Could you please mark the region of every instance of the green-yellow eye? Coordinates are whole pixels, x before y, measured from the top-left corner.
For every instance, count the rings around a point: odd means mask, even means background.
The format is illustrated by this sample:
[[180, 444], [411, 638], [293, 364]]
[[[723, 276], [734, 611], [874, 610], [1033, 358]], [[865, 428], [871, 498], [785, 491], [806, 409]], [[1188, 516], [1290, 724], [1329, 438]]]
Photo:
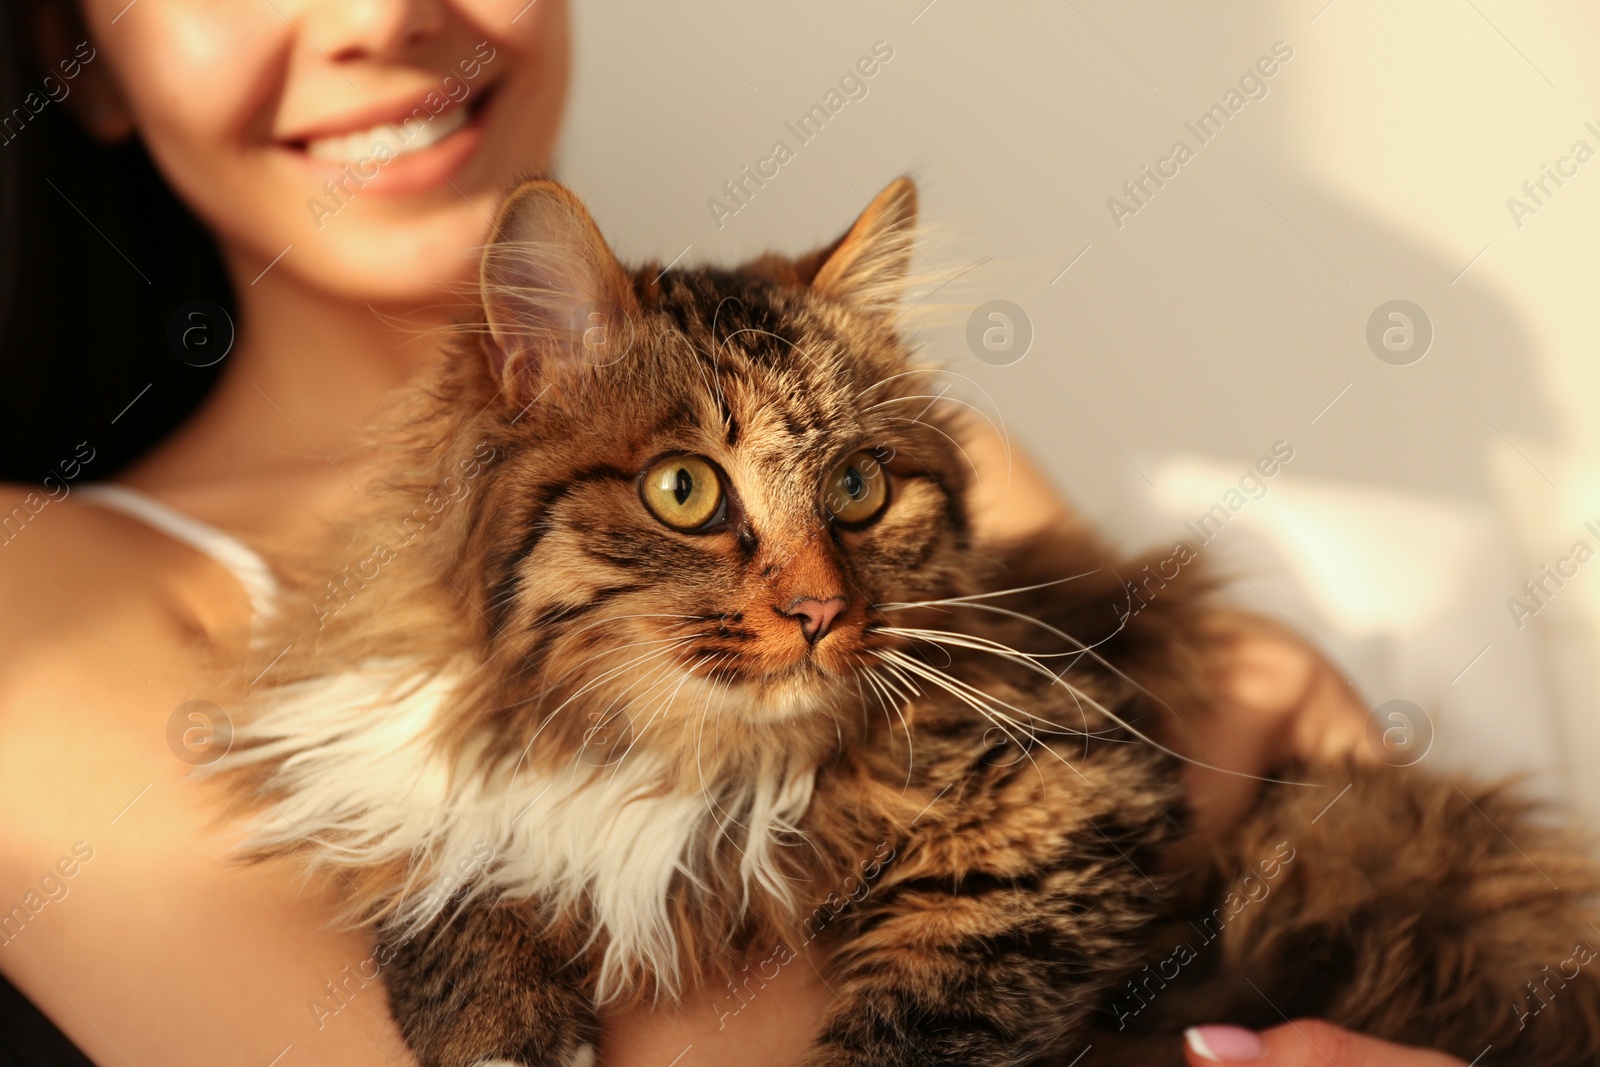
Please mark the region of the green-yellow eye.
[[712, 521], [722, 509], [723, 490], [717, 470], [703, 458], [689, 455], [676, 455], [661, 458], [647, 470], [641, 486], [641, 494], [648, 509], [664, 524], [680, 530], [695, 530]]
[[859, 524], [871, 520], [883, 509], [888, 497], [888, 473], [883, 466], [871, 453], [863, 451], [849, 457], [830, 472], [823, 485], [823, 502], [836, 519], [846, 524]]

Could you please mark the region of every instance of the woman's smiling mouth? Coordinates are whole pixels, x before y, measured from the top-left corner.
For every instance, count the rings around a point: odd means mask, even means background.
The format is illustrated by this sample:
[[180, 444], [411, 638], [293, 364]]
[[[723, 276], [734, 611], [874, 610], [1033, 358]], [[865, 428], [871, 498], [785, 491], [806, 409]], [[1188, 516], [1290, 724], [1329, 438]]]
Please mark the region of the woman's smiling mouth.
[[[488, 84], [457, 99], [446, 100], [442, 108], [437, 101], [443, 98], [436, 92], [397, 106], [371, 108], [279, 142], [327, 179], [336, 175], [353, 176], [355, 186], [377, 196], [404, 196], [446, 185], [466, 164], [482, 144], [486, 115], [492, 97], [494, 84]], [[335, 178], [335, 184], [348, 193], [352, 177]]]
[[467, 107], [454, 106], [444, 109], [425, 124], [409, 118], [404, 125], [384, 123], [356, 133], [327, 136], [308, 141], [303, 149], [312, 158], [335, 164], [359, 162], [386, 150], [396, 158], [428, 147], [465, 126], [471, 117]]

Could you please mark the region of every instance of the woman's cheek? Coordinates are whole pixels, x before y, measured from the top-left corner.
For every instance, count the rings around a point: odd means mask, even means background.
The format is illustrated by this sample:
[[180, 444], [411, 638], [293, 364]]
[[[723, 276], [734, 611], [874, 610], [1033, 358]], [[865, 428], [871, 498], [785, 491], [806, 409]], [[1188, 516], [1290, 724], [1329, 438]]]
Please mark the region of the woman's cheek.
[[[125, 6], [122, 0], [90, 0], [95, 10], [89, 26], [97, 48], [103, 53], [142, 130], [170, 137], [219, 140], [240, 146], [253, 117], [261, 113], [287, 75], [286, 64], [294, 29], [268, 5], [220, 5], [183, 0]], [[97, 17], [113, 7], [118, 8], [114, 21]]]
[[263, 142], [268, 133], [259, 127], [284, 76], [281, 66], [291, 51], [292, 28], [267, 5], [221, 5], [185, 0], [127, 6], [124, 0], [88, 0], [87, 20], [100, 61], [106, 64], [148, 150], [170, 184], [212, 229], [227, 231], [229, 218], [262, 206], [260, 199], [267, 191], [261, 175], [250, 177], [250, 147]]
[[496, 39], [509, 43], [514, 47], [531, 43], [546, 30], [546, 21], [563, 21], [565, 13], [565, 0], [558, 4], [545, 0], [530, 4], [527, 0], [456, 0], [455, 6], [465, 19], [475, 26], [483, 28], [483, 36], [488, 40], [490, 49], [497, 47]]

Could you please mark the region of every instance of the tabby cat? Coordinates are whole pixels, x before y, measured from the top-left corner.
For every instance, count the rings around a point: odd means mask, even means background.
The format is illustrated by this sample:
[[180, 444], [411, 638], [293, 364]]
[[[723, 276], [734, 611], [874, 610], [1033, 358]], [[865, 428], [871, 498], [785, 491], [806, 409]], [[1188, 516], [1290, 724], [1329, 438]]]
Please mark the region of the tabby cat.
[[234, 699], [235, 749], [218, 765], [258, 856], [296, 853], [346, 886], [352, 917], [370, 925], [396, 1021], [424, 1067], [590, 1064], [602, 1010], [709, 986], [743, 1002], [810, 941], [825, 947], [832, 1001], [804, 1061], [808, 1067], [1065, 1064], [1181, 1062], [1177, 1032], [1194, 1021], [1270, 1025], [1300, 1013], [1490, 1063], [1595, 1063], [1600, 1045], [1600, 969], [1572, 961], [1600, 937], [1586, 910], [1596, 870], [1511, 794], [1380, 766], [1287, 767], [1222, 846], [1194, 849], [1178, 773], [1184, 725], [1213, 706], [1214, 610], [1192, 565], [1131, 614], [1125, 577], [1142, 569], [1078, 528], [1005, 545], [976, 544], [960, 432], [898, 327], [917, 207], [913, 184], [893, 182], [839, 240], [797, 260], [768, 255], [736, 269], [621, 267], [580, 202], [556, 182], [527, 182], [503, 206], [481, 265], [481, 315], [431, 388], [418, 392], [373, 511], [318, 551], [258, 634], [261, 659]]

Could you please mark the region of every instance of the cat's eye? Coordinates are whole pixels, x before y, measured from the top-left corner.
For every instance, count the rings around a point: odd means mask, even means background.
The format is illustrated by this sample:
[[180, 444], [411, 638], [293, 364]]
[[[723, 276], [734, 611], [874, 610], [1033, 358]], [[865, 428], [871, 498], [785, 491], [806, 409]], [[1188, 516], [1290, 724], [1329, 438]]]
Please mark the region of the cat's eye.
[[876, 517], [882, 510], [888, 500], [888, 473], [880, 462], [872, 453], [864, 451], [853, 454], [833, 469], [823, 483], [823, 503], [839, 522], [851, 525], [862, 524]]
[[672, 455], [658, 460], [646, 471], [641, 484], [641, 494], [644, 502], [653, 515], [667, 525], [679, 530], [694, 531], [713, 524], [724, 511], [724, 494], [720, 478], [716, 470], [707, 460], [691, 455]]

